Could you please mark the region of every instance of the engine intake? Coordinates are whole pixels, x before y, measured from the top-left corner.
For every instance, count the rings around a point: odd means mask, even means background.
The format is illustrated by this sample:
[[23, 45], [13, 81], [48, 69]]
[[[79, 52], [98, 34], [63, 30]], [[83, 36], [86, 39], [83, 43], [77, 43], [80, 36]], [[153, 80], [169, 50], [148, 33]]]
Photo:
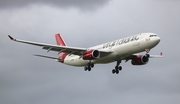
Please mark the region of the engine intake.
[[149, 61], [149, 54], [145, 54], [147, 55], [140, 55], [133, 58], [131, 62], [133, 66], [134, 65], [144, 65], [148, 63]]
[[87, 51], [84, 53], [82, 58], [85, 60], [90, 60], [95, 59], [100, 57], [100, 52], [97, 50], [91, 50]]

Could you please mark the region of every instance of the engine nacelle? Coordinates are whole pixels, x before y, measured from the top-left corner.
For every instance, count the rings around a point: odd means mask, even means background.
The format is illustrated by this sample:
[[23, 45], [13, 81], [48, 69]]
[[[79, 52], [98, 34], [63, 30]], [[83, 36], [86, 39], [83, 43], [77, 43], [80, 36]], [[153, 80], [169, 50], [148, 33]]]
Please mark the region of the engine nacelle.
[[147, 54], [145, 55], [140, 55], [133, 58], [131, 62], [133, 66], [134, 65], [144, 65], [148, 63], [149, 59], [149, 55]]
[[84, 53], [82, 58], [85, 60], [90, 60], [95, 59], [100, 57], [100, 52], [97, 50], [91, 50], [87, 51]]

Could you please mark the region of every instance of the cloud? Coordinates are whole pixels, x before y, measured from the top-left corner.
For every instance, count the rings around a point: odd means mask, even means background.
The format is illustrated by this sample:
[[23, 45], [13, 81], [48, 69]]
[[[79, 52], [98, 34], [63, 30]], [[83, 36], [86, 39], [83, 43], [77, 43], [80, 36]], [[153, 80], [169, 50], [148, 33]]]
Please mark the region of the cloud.
[[100, 6], [101, 5], [107, 4], [106, 3], [110, 0], [50, 0], [52, 1], [46, 0], [1, 0], [0, 3], [0, 8], [3, 9], [14, 8], [25, 7], [29, 5], [37, 4], [50, 5], [57, 7], [64, 8], [70, 8], [68, 7], [72, 8], [73, 7], [83, 9], [94, 9]]

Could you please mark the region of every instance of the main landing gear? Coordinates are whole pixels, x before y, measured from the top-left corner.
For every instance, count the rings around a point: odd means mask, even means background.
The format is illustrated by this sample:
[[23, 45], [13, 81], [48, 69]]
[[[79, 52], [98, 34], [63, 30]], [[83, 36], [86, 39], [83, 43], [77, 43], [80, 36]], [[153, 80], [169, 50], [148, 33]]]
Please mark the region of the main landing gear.
[[87, 71], [87, 70], [90, 71], [92, 70], [90, 69], [94, 67], [94, 64], [90, 62], [87, 64], [88, 65], [84, 67], [84, 70]]
[[114, 67], [116, 68], [112, 70], [112, 73], [115, 74], [115, 73], [118, 74], [120, 73], [118, 72], [122, 70], [122, 68], [123, 67], [119, 66], [121, 62], [122, 61], [117, 61], [117, 65]]
[[[117, 61], [117, 66], [116, 64], [115, 69], [112, 70], [112, 73], [115, 74], [119, 74], [119, 71], [123, 70], [122, 69], [122, 68], [123, 67], [119, 66], [121, 62], [122, 61]], [[90, 70], [94, 67], [94, 63], [89, 62], [84, 68], [85, 71], [92, 71]]]

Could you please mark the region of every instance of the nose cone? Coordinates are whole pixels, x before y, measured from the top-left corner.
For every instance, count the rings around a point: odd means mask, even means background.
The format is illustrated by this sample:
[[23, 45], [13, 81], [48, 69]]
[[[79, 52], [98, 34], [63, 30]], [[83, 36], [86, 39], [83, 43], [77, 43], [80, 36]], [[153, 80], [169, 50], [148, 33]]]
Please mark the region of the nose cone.
[[150, 47], [152, 48], [156, 46], [156, 44], [157, 46], [160, 41], [160, 37], [152, 37], [150, 41], [149, 42]]
[[156, 37], [154, 40], [157, 45], [160, 41], [160, 37]]
[[153, 37], [150, 43], [151, 43], [152, 47], [155, 47], [157, 44], [158, 46], [158, 44], [160, 41], [160, 37]]

